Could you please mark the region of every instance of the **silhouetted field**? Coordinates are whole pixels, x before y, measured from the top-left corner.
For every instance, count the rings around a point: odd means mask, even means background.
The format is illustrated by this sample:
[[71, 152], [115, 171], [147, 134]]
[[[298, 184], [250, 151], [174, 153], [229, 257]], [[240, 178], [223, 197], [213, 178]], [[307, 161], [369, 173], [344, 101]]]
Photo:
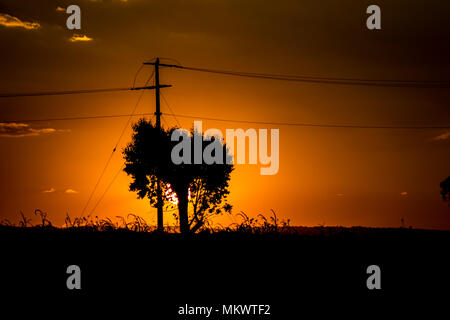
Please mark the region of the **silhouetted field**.
[[[32, 301], [44, 299], [72, 309], [74, 305], [82, 309], [93, 308], [100, 312], [109, 306], [137, 313], [145, 309], [149, 318], [166, 319], [203, 319], [199, 318], [180, 318], [176, 313], [177, 307], [186, 303], [198, 305], [243, 304], [272, 304], [272, 319], [287, 319], [311, 312], [332, 315], [347, 314], [348, 309], [357, 306], [374, 307], [380, 312], [388, 308], [400, 311], [415, 300], [442, 296], [441, 290], [447, 288], [450, 282], [447, 276], [450, 265], [447, 258], [450, 241], [450, 231], [425, 230], [404, 228], [326, 227], [295, 227], [263, 219], [258, 223], [246, 219], [228, 228], [205, 229], [197, 234], [158, 233], [134, 216], [119, 223], [101, 221], [92, 225], [74, 225], [59, 229], [43, 220], [37, 226], [0, 225], [0, 239], [2, 246], [1, 274], [5, 275], [1, 288], [11, 297], [29, 296]], [[79, 265], [82, 271], [82, 291], [71, 291], [66, 288], [66, 267], [73, 264]], [[367, 267], [373, 264], [381, 267], [382, 290], [367, 290]], [[225, 317], [229, 319], [259, 319], [255, 318]]]
[[63, 227], [58, 227], [50, 225], [31, 225], [26, 227], [14, 225], [0, 225], [0, 232], [9, 233], [54, 233], [58, 234], [65, 233], [143, 233], [150, 237], [169, 238], [178, 238], [182, 239], [191, 238], [205, 239], [224, 238], [228, 237], [267, 238], [273, 237], [286, 239], [329, 238], [344, 240], [353, 240], [357, 239], [366, 240], [377, 240], [386, 241], [387, 239], [398, 240], [402, 239], [417, 240], [421, 239], [425, 241], [439, 238], [446, 239], [450, 239], [450, 231], [442, 230], [403, 228], [380, 228], [356, 226], [354, 227], [332, 226], [317, 226], [313, 227], [301, 226], [290, 226], [276, 227], [272, 225], [265, 226], [248, 226], [241, 224], [234, 227], [220, 228], [205, 228], [195, 234], [183, 235], [179, 233], [176, 227], [166, 227], [165, 233], [157, 232], [156, 227], [145, 225], [131, 225], [123, 226], [115, 224], [111, 222], [111, 224], [86, 225]]

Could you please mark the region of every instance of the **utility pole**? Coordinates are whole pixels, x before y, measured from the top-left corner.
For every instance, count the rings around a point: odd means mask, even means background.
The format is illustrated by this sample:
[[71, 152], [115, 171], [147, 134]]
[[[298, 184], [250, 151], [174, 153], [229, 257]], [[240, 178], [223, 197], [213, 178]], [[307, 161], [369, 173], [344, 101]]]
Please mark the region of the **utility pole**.
[[[159, 80], [159, 66], [182, 68], [181, 66], [164, 64], [161, 64], [158, 57], [155, 62], [144, 62], [143, 65], [154, 65], [155, 86], [154, 87], [155, 91], [156, 105], [156, 109], [155, 113], [156, 119], [156, 125], [157, 129], [161, 129], [161, 122], [160, 115], [161, 117], [160, 106], [160, 88], [169, 87], [172, 85], [160, 85]], [[163, 222], [163, 206], [161, 185], [159, 179], [157, 178], [157, 227], [158, 231], [164, 231]]]
[[[161, 115], [160, 108], [160, 88], [169, 87], [171, 85], [160, 85], [159, 78], [159, 66], [168, 66], [170, 65], [160, 64], [159, 58], [158, 57], [155, 62], [144, 62], [144, 65], [154, 65], [155, 87], [156, 109], [155, 113], [156, 119], [156, 128], [161, 130], [161, 118], [160, 120]], [[159, 180], [157, 177], [157, 205], [156, 203], [157, 211], [157, 227], [158, 231], [164, 231], [163, 222], [163, 206], [161, 185]]]
[[[160, 95], [159, 72], [159, 58], [157, 58], [154, 66], [155, 82], [156, 112], [155, 110], [156, 122], [156, 126], [159, 131], [161, 128], [161, 122], [160, 115], [161, 117], [160, 106]], [[163, 206], [162, 193], [161, 186], [159, 178], [157, 178], [157, 231], [164, 231], [163, 222]]]
[[155, 85], [156, 108], [156, 112], [154, 113], [156, 117], [156, 125], [157, 129], [161, 129], [161, 123], [160, 118], [161, 114], [160, 109], [160, 94], [159, 75], [159, 58], [157, 58], [154, 65]]

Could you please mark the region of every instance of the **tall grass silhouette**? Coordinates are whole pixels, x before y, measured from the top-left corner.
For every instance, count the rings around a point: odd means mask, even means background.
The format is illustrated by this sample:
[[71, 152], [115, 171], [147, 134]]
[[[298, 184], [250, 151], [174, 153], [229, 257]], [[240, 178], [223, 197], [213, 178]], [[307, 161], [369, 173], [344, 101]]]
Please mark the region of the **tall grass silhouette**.
[[[96, 231], [94, 232], [124, 231], [150, 233], [157, 232], [157, 227], [149, 224], [144, 218], [134, 214], [129, 214], [125, 217], [121, 216], [116, 216], [115, 222], [108, 217], [102, 218], [95, 216], [78, 217], [72, 218], [66, 213], [64, 225], [60, 227], [55, 226], [47, 217], [47, 213], [41, 210], [36, 209], [33, 214], [40, 217], [40, 223], [33, 224], [31, 218], [28, 218], [21, 210], [19, 223], [14, 223], [7, 219], [0, 221], [0, 228], [5, 229], [49, 230]], [[254, 218], [250, 217], [242, 211], [232, 216], [233, 222], [227, 227], [209, 220], [197, 233], [217, 233], [221, 232], [254, 234], [285, 233], [290, 231], [290, 220], [280, 220], [277, 216], [274, 210], [271, 210], [271, 216], [267, 217], [261, 214]], [[166, 226], [164, 230], [168, 233], [176, 233], [180, 228], [172, 226]]]

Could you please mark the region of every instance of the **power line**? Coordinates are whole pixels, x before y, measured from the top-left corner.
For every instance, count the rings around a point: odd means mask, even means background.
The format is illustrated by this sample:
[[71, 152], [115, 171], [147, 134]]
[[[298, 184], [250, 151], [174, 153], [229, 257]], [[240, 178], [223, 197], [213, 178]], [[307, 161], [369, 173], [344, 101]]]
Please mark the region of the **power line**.
[[[195, 71], [228, 75], [234, 76], [255, 78], [288, 81], [311, 83], [327, 84], [350, 85], [368, 86], [391, 87], [422, 88], [450, 88], [450, 81], [424, 80], [403, 80], [381, 79], [344, 78], [322, 77], [316, 77], [300, 75], [287, 75], [279, 74], [257, 73], [210, 69], [193, 67], [179, 65], [159, 64], [162, 66]], [[135, 82], [141, 68], [140, 68], [135, 76], [132, 87], [114, 88], [87, 89], [75, 90], [51, 91], [12, 93], [6, 93], [0, 94], [0, 98], [30, 97], [79, 94], [137, 90], [148, 89], [155, 89], [155, 86], [147, 87], [134, 87]], [[169, 87], [169, 85], [160, 85], [160, 88]], [[153, 64], [151, 61], [144, 64]]]
[[[98, 206], [104, 198], [111, 187], [117, 178], [119, 174], [123, 169], [123, 167], [120, 167], [118, 171], [116, 173], [113, 178], [108, 185], [92, 209], [90, 213], [91, 217], [92, 215]], [[151, 122], [154, 116], [154, 115], [150, 118], [150, 120]]]
[[167, 101], [165, 97], [162, 93], [161, 91], [161, 96], [163, 99], [169, 110], [175, 119], [179, 127], [181, 128], [181, 124], [180, 123], [176, 117], [172, 109]]
[[161, 114], [161, 118], [163, 122], [166, 127], [169, 127], [168, 124], [164, 118], [162, 112]]
[[205, 72], [217, 73], [235, 75], [245, 76], [275, 78], [287, 79], [304, 80], [310, 79], [311, 80], [341, 81], [358, 82], [382, 82], [405, 83], [420, 83], [439, 84], [441, 83], [450, 84], [450, 81], [424, 80], [403, 80], [381, 79], [355, 78], [348, 78], [326, 77], [317, 77], [301, 75], [272, 74], [264, 73], [256, 73], [233, 71], [223, 70], [219, 70], [200, 68], [181, 66], [181, 68], [189, 70]]
[[114, 154], [116, 149], [114, 147], [114, 149], [111, 153], [104, 166], [99, 177], [98, 178], [94, 187], [88, 198], [88, 199], [82, 211], [81, 215], [83, 218], [84, 213], [86, 210], [93, 196], [93, 195], [98, 187], [99, 184], [112, 158]]
[[124, 168], [120, 167], [118, 171], [116, 173], [103, 193], [94, 206], [90, 213], [91, 217], [94, 212], [105, 196], [109, 190], [111, 186], [112, 186], [119, 174], [122, 170]]
[[[354, 128], [377, 129], [450, 129], [450, 126], [410, 126], [389, 126], [385, 125], [379, 126], [353, 125], [328, 124], [312, 123], [303, 123], [281, 122], [252, 121], [248, 120], [227, 119], [188, 115], [169, 113], [163, 113], [166, 115], [174, 117], [209, 120], [213, 121], [258, 124], [285, 126], [314, 127], [344, 128]], [[154, 113], [136, 113], [132, 114], [104, 115], [93, 116], [79, 117], [52, 118], [40, 119], [33, 119], [21, 120], [23, 119], [14, 120], [0, 121], [0, 123], [21, 123], [40, 122], [63, 121], [78, 120], [101, 119], [142, 116], [154, 115]]]
[[[134, 87], [127, 88], [114, 88], [92, 89], [75, 90], [57, 91], [49, 91], [21, 93], [8, 93], [0, 94], [0, 98], [28, 97], [39, 96], [43, 96], [66, 95], [76, 94], [99, 93], [103, 92], [124, 91], [129, 91], [149, 89], [155, 89], [155, 86]], [[160, 87], [170, 87], [170, 85], [160, 85]]]
[[[128, 119], [118, 139], [115, 147], [114, 150], [116, 149], [128, 126], [139, 104], [145, 92], [145, 90], [143, 90], [139, 96], [139, 97], [133, 109], [131, 114]], [[148, 86], [147, 85], [153, 77], [154, 76], [154, 72], [152, 72], [145, 84], [144, 86]]]
[[[368, 86], [391, 87], [422, 88], [450, 88], [450, 81], [424, 80], [404, 80], [382, 79], [345, 78], [329, 77], [316, 77], [300, 75], [287, 75], [279, 74], [257, 73], [213, 69], [201, 68], [178, 65], [160, 64], [162, 66], [195, 71], [244, 77], [267, 79], [275, 80], [325, 84], [351, 85]], [[152, 64], [151, 62], [144, 64]]]
[[342, 78], [319, 78], [300, 76], [284, 75], [247, 73], [241, 72], [226, 71], [189, 67], [182, 67], [182, 69], [204, 72], [236, 76], [245, 77], [276, 80], [311, 83], [327, 84], [350, 85], [366, 86], [389, 87], [422, 88], [450, 88], [450, 82], [446, 82], [419, 80], [410, 81], [406, 80], [377, 80]]
[[[83, 216], [85, 211], [87, 208], [94, 194], [97, 189], [99, 184], [105, 173], [107, 168], [108, 167], [113, 156], [124, 134], [126, 129], [142, 98], [144, 93], [146, 93], [144, 89], [139, 96], [129, 117], [119, 136], [115, 145], [99, 177], [98, 178], [93, 190], [92, 191], [82, 211], [81, 217], [82, 216]], [[145, 87], [153, 77], [154, 73], [152, 73], [145, 83]]]
[[141, 116], [152, 115], [155, 113], [136, 113], [132, 114], [128, 114], [106, 115], [86, 116], [76, 117], [72, 117], [52, 118], [30, 119], [5, 120], [0, 120], [0, 123], [23, 123], [42, 122], [63, 121], [78, 120], [101, 119], [114, 118]]
[[[312, 123], [303, 123], [281, 122], [252, 121], [248, 120], [227, 119], [198, 116], [169, 113], [164, 113], [164, 115], [175, 117], [197, 119], [226, 122], [273, 125], [284, 126], [316, 127], [343, 128], [356, 128], [379, 129], [450, 129], [450, 126], [422, 126], [424, 125], [416, 126], [389, 126], [385, 125], [379, 126], [353, 125], [328, 124]], [[53, 118], [37, 119], [32, 119], [22, 120], [24, 119], [0, 121], [0, 123], [21, 123], [40, 122], [63, 121], [78, 120], [101, 119], [142, 116], [154, 115], [154, 113], [135, 113], [133, 114], [103, 115], [94, 116], [78, 117]]]
[[[301, 75], [267, 74], [269, 73], [255, 73], [235, 71], [200, 68], [179, 65], [159, 64], [160, 66], [171, 67], [187, 70], [228, 75], [234, 76], [255, 78], [275, 80], [300, 82], [326, 84], [351, 85], [368, 86], [391, 87], [422, 88], [450, 88], [450, 81], [426, 80], [404, 80], [382, 79], [347, 78], [331, 77], [317, 77]], [[141, 66], [135, 75], [132, 87], [114, 88], [87, 89], [75, 90], [49, 91], [32, 92], [6, 93], [0, 94], [0, 98], [30, 97], [79, 94], [137, 90], [148, 89], [155, 89], [155, 86], [147, 87], [134, 87], [138, 75], [142, 68]], [[169, 85], [160, 85], [160, 88], [169, 87]], [[152, 61], [143, 64], [154, 64]], [[167, 60], [172, 60], [176, 62], [174, 59], [164, 58]]]
[[[142, 64], [141, 65], [135, 74], [133, 82], [132, 88], [135, 88], [136, 81], [138, 76], [142, 69], [142, 68], [146, 65]], [[148, 61], [153, 61], [157, 59], [155, 58], [153, 58]], [[172, 60], [175, 61], [177, 60]], [[168, 57], [167, 59], [169, 59]]]
[[259, 124], [281, 126], [311, 127], [332, 128], [340, 128], [363, 129], [412, 129], [450, 129], [450, 125], [446, 126], [423, 126], [425, 125], [417, 126], [394, 126], [382, 125], [378, 126], [362, 125], [353, 125], [331, 124], [307, 123], [281, 122], [252, 121], [246, 120], [227, 119], [198, 116], [189, 115], [175, 114], [171, 115], [166, 113], [165, 115], [172, 116], [177, 116], [181, 118], [186, 118], [215, 121], [226, 122], [244, 123], [251, 124]]

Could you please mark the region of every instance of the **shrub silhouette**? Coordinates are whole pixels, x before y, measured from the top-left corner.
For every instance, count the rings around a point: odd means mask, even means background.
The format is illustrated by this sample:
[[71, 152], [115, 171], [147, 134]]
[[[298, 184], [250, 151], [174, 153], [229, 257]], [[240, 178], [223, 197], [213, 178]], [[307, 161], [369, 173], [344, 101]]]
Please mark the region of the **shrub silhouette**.
[[[157, 128], [151, 122], [142, 119], [133, 125], [132, 141], [124, 150], [125, 166], [124, 171], [132, 177], [133, 181], [130, 185], [130, 191], [136, 191], [139, 198], [149, 197], [151, 206], [157, 206], [157, 180], [159, 180], [164, 191], [170, 188], [176, 194], [178, 201], [178, 214], [180, 229], [182, 233], [196, 232], [204, 225], [208, 218], [213, 215], [231, 211], [231, 206], [226, 202], [228, 194], [229, 181], [233, 166], [225, 161], [230, 157], [225, 144], [214, 138], [209, 139], [196, 131], [192, 130], [190, 135], [184, 135], [191, 143], [191, 164], [174, 164], [171, 158], [172, 149], [179, 141], [171, 141], [171, 136], [176, 128], [166, 130]], [[202, 143], [202, 152], [210, 144], [219, 144], [222, 149], [223, 163], [204, 164], [194, 164], [194, 138], [201, 139]], [[188, 204], [192, 203], [192, 214], [188, 213]], [[163, 202], [168, 200], [165, 192], [163, 192]]]

